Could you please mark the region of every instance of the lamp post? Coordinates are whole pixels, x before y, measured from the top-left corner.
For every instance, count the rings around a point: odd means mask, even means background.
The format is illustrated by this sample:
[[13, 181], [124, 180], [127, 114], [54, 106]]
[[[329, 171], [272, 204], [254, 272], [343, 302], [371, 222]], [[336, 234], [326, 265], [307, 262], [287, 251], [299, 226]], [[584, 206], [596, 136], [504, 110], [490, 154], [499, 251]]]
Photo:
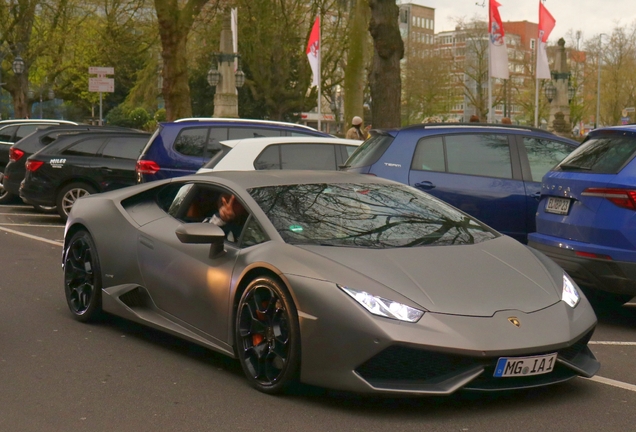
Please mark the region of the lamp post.
[[599, 33], [599, 45], [598, 64], [598, 68], [597, 91], [597, 102], [595, 120], [595, 129], [599, 127], [600, 119], [600, 104], [601, 82], [601, 63], [602, 41], [602, 36], [608, 36], [604, 33]]
[[549, 103], [552, 103], [556, 96], [557, 90], [551, 79], [546, 85], [544, 89], [544, 93]]
[[[242, 87], [245, 81], [245, 75], [241, 69], [240, 55], [233, 53], [232, 33], [231, 22], [231, 14], [229, 9], [224, 15], [220, 41], [220, 52], [212, 54], [211, 65], [207, 75], [207, 79], [210, 86], [217, 87], [214, 99], [214, 117], [223, 117], [238, 118], [238, 98], [236, 89]], [[235, 73], [234, 69], [234, 64], [236, 59], [237, 61], [237, 69]]]
[[[14, 61], [12, 63], [12, 70], [15, 75], [20, 75], [24, 72], [25, 68], [25, 63], [21, 56], [18, 54], [14, 57]], [[0, 48], [0, 97], [1, 99], [2, 87], [7, 83], [2, 82], [2, 72], [1, 65], [4, 59], [14, 46], [10, 46], [7, 48], [3, 48], [5, 47]], [[3, 117], [0, 111], [0, 119]]]

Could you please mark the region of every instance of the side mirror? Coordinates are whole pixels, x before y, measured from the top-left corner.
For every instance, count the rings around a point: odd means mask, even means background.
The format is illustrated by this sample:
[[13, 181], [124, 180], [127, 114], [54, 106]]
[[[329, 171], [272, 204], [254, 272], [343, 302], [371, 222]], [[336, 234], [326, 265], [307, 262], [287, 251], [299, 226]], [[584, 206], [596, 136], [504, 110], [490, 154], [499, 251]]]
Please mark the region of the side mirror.
[[179, 225], [175, 231], [176, 236], [182, 243], [189, 244], [211, 244], [209, 258], [216, 258], [224, 252], [224, 246], [225, 234], [223, 230], [216, 225], [209, 223], [193, 223], [191, 224]]

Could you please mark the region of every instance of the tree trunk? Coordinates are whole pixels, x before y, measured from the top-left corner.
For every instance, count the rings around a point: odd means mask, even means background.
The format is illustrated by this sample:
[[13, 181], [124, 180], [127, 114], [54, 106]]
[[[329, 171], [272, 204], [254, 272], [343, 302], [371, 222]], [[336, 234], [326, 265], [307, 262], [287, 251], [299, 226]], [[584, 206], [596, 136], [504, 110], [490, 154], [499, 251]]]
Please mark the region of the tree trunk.
[[401, 88], [400, 61], [404, 54], [404, 47], [399, 30], [398, 16], [399, 10], [395, 0], [369, 0], [369, 5], [371, 9], [371, 17], [369, 29], [374, 41], [374, 53], [372, 67], [370, 75], [370, 83], [372, 103], [371, 107], [373, 128], [393, 128], [401, 126]]
[[365, 75], [364, 77], [365, 59], [365, 39], [368, 37], [366, 31], [368, 23], [368, 8], [366, 0], [356, 0], [356, 4], [351, 14], [351, 20], [349, 30], [349, 43], [347, 57], [347, 63], [345, 67], [344, 84], [344, 120], [347, 125], [350, 125], [351, 119], [355, 116], [364, 117], [363, 106]]
[[155, 8], [157, 16], [162, 47], [163, 71], [163, 86], [162, 91], [165, 104], [167, 121], [172, 121], [180, 118], [192, 116], [192, 111], [188, 76], [187, 53], [186, 48], [188, 35], [192, 27], [194, 20], [208, 0], [190, 0], [180, 9], [178, 5], [182, 3], [171, 0], [155, 0]]

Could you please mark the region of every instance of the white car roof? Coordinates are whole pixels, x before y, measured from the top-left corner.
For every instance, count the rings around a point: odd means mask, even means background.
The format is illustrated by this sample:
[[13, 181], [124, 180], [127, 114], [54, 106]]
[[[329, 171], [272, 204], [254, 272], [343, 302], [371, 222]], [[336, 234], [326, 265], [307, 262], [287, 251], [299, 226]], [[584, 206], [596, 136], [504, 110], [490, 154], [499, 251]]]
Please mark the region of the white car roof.
[[199, 169], [198, 173], [217, 171], [239, 170], [240, 171], [250, 171], [254, 170], [254, 161], [268, 145], [285, 144], [335, 144], [355, 146], [361, 145], [363, 141], [337, 138], [296, 136], [298, 137], [276, 137], [248, 138], [242, 139], [221, 141], [221, 144], [232, 148], [217, 164], [214, 168], [203, 168]]

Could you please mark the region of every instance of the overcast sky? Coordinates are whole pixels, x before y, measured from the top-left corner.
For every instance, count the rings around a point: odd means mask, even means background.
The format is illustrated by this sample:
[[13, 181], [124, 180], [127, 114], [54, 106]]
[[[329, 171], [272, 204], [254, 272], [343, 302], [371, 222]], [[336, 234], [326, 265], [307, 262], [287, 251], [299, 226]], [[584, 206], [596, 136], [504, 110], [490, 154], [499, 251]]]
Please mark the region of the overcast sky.
[[[629, 27], [636, 22], [636, 0], [546, 0], [544, 5], [556, 20], [556, 25], [548, 40], [553, 43], [561, 37], [565, 37], [569, 29], [582, 32], [582, 41], [589, 39], [600, 33], [610, 34], [616, 26]], [[487, 19], [488, 0], [402, 0], [402, 3], [414, 3], [435, 8], [435, 32], [454, 29], [457, 18], [471, 19], [476, 16]], [[538, 14], [539, 0], [497, 0], [501, 5], [499, 11], [503, 21], [523, 21], [538, 22]], [[479, 6], [485, 3], [485, 7]]]

